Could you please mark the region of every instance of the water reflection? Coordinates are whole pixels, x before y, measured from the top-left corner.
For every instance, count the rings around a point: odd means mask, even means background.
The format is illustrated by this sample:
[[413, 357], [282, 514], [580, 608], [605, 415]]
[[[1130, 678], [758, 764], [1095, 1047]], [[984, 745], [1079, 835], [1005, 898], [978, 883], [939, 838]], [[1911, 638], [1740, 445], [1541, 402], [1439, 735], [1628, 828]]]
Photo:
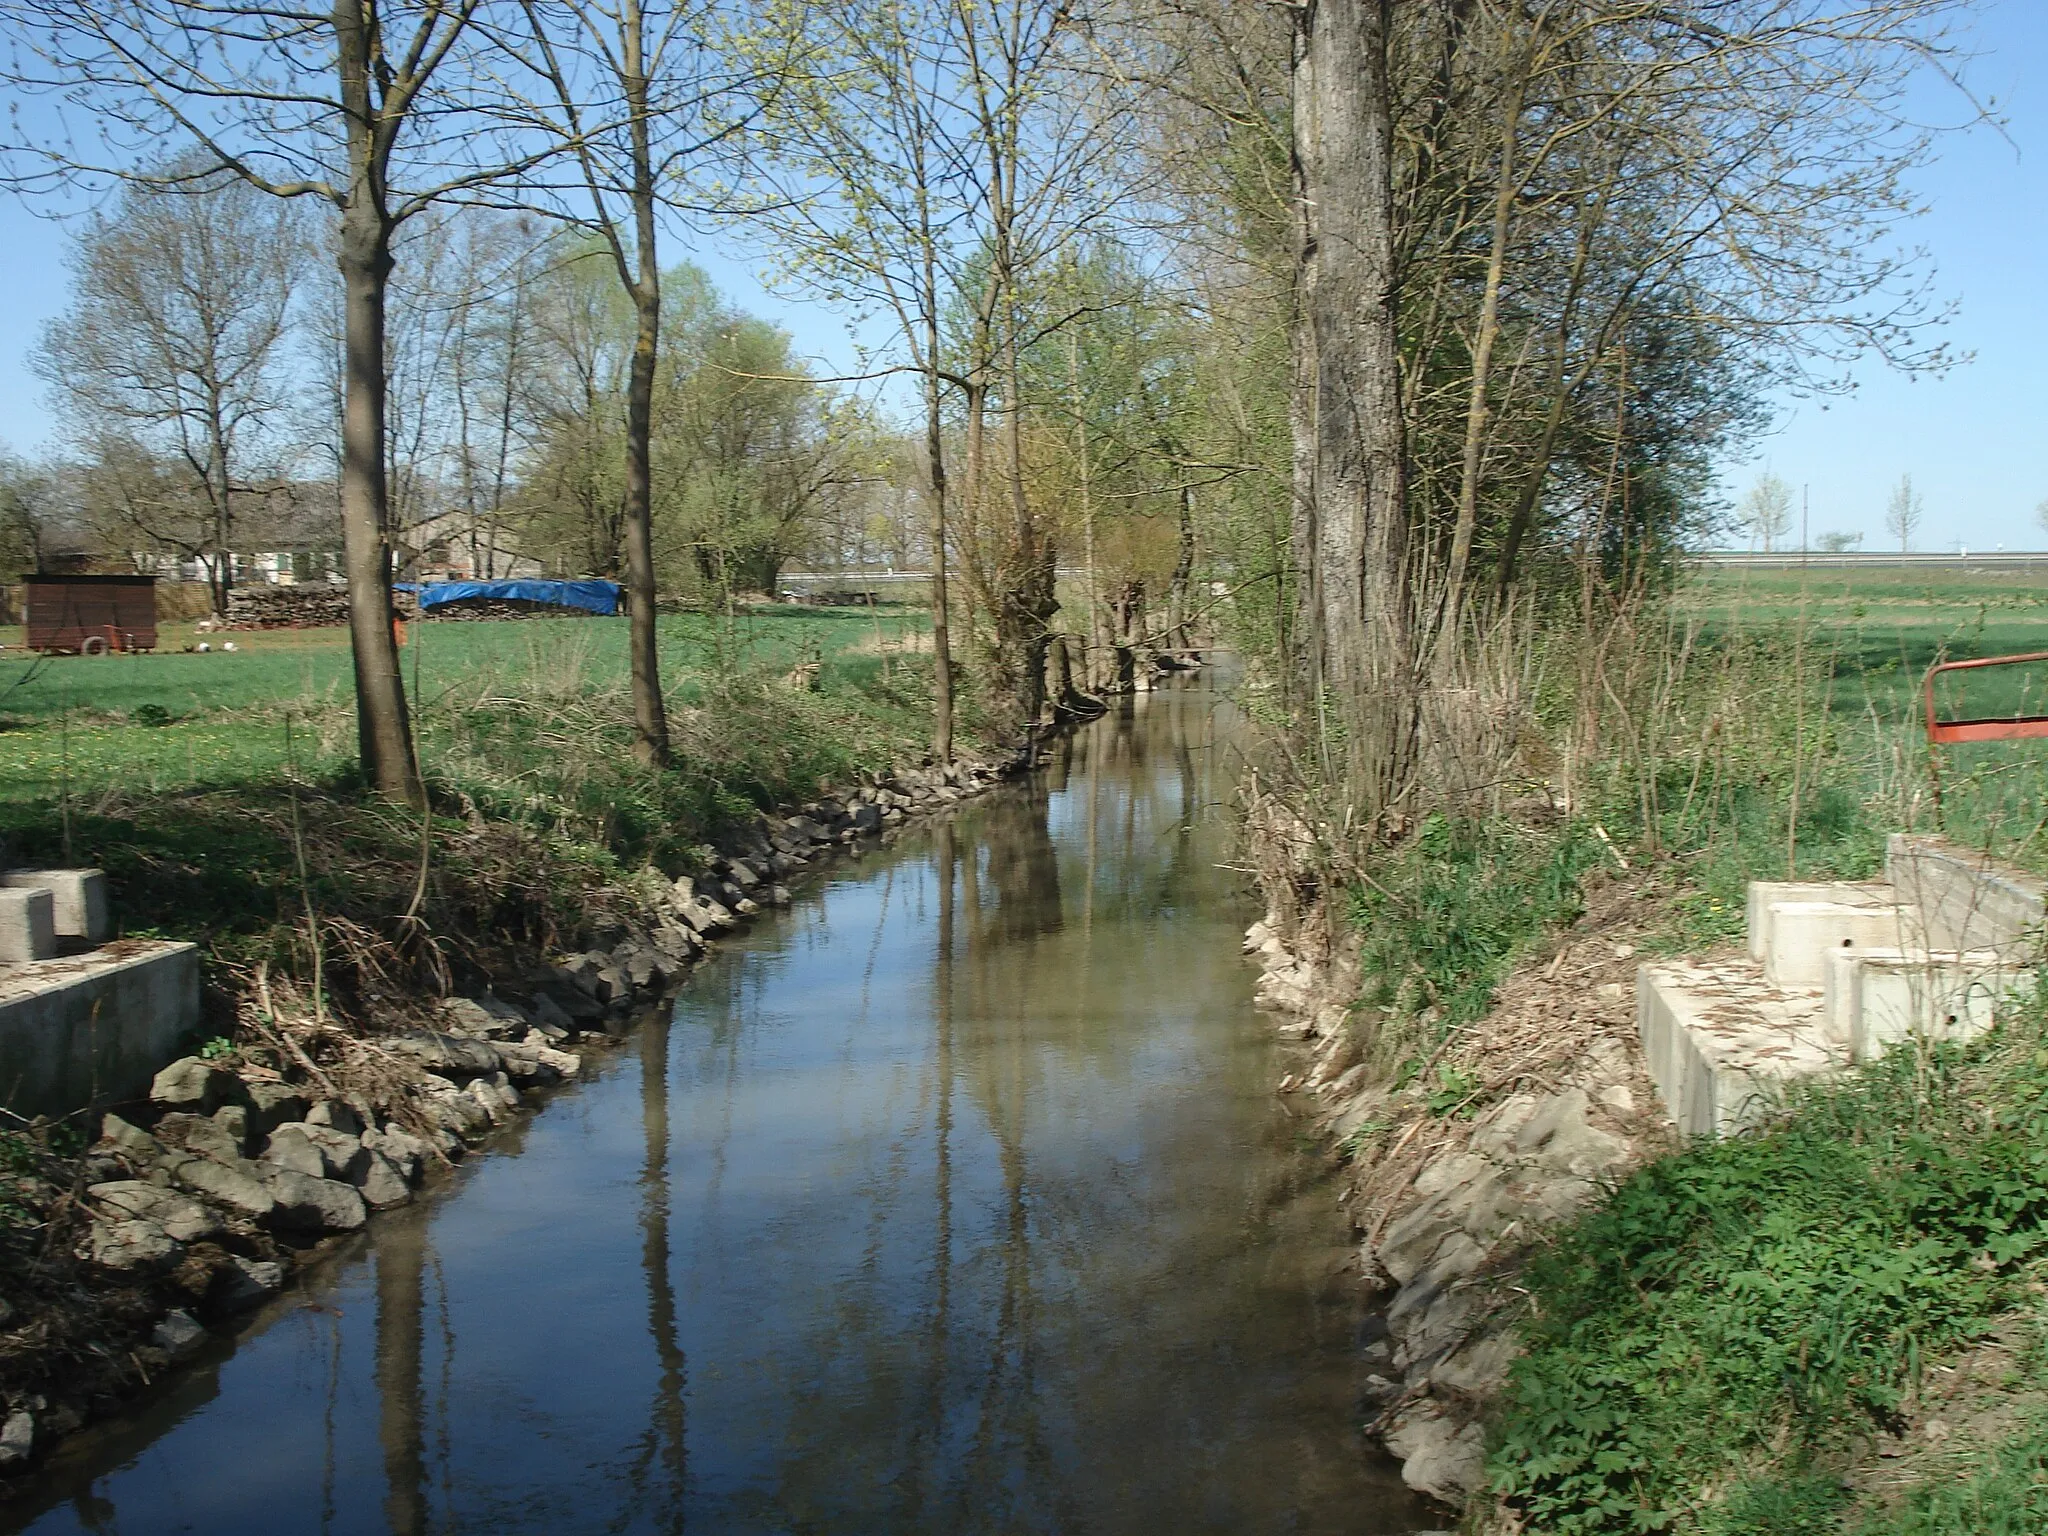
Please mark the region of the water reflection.
[[848, 868], [697, 977], [668, 1020], [644, 1025], [631, 1050], [528, 1125], [523, 1149], [477, 1162], [441, 1199], [380, 1222], [374, 1250], [334, 1267], [319, 1291], [282, 1303], [216, 1371], [76, 1452], [13, 1514], [30, 1530], [325, 1532], [1379, 1532], [1428, 1524], [1358, 1443], [1353, 1333], [1360, 1319], [1340, 1217], [1270, 1086], [1279, 1071], [1234, 941], [1244, 914], [1225, 872], [1226, 827], [1208, 810], [1230, 785], [1227, 712], [1200, 693], [1141, 701], [1059, 748], [1043, 774]]

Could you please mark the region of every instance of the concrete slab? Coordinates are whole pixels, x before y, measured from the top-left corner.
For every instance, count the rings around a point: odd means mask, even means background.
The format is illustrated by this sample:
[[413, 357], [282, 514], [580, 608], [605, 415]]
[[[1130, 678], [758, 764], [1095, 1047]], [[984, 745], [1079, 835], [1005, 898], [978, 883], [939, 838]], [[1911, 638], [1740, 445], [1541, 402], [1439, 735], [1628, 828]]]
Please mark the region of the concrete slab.
[[43, 888], [31, 887], [19, 889], [0, 888], [0, 964], [17, 965], [43, 960], [56, 954], [57, 944], [52, 893]]
[[[1768, 902], [1764, 912], [1763, 968], [1765, 979], [1776, 986], [1815, 987], [1825, 986], [1831, 952], [1865, 949], [1910, 949], [1922, 942], [1918, 910], [1888, 900], [1881, 904], [1858, 901], [1802, 900]], [[1889, 897], [1891, 887], [1882, 887]]]
[[1848, 1051], [1826, 1036], [1821, 989], [1778, 989], [1767, 984], [1756, 965], [1739, 961], [1704, 963], [1679, 961], [1643, 965], [1638, 972], [1638, 1022], [1650, 1072], [1682, 1136], [1726, 1136], [1757, 1123], [1772, 1107], [1785, 1081], [1836, 1069], [1848, 1063]]
[[126, 939], [84, 955], [0, 967], [0, 1104], [19, 1115], [62, 1114], [91, 1105], [117, 1102], [146, 1092], [154, 1073], [183, 1053], [200, 1021], [200, 971], [198, 947], [188, 943]]
[[1899, 1043], [1917, 1039], [1959, 1041], [1973, 1038], [1993, 1026], [2006, 996], [2032, 982], [2032, 972], [2005, 962], [1996, 951], [1955, 952], [1874, 949], [1830, 955], [1824, 1006], [1830, 1037], [1848, 1047], [1855, 1061], [1871, 1061]]
[[1767, 911], [1772, 904], [1791, 902], [1826, 902], [1844, 905], [1889, 909], [1897, 905], [1896, 893], [1888, 881], [1839, 882], [1751, 881], [1747, 887], [1746, 928], [1750, 958], [1760, 963], [1766, 959], [1768, 931]]
[[1942, 837], [1894, 832], [1887, 841], [1887, 875], [1902, 899], [1922, 910], [1930, 947], [1945, 951], [1996, 950], [2010, 960], [2031, 961], [2039, 951], [2048, 911], [2048, 887], [2039, 879]]
[[50, 870], [22, 870], [0, 873], [0, 888], [46, 889], [52, 894], [56, 935], [92, 946], [102, 945], [112, 936], [106, 878], [99, 869], [58, 869]]

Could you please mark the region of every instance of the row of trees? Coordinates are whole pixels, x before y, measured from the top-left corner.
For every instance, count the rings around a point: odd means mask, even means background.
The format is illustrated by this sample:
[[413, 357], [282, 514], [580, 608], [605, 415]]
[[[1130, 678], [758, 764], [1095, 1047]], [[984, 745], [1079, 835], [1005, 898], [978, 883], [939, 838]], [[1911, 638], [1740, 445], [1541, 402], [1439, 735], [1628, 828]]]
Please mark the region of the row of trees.
[[[730, 521], [768, 518], [759, 486], [663, 487], [657, 433], [721, 419], [721, 392], [688, 390], [674, 357], [707, 356], [744, 390], [797, 385], [767, 335], [717, 327], [688, 281], [665, 283], [658, 242], [679, 214], [710, 220], [769, 255], [784, 282], [868, 316], [873, 376], [915, 402], [911, 452], [818, 405], [827, 452], [781, 494], [783, 506], [890, 465], [916, 472], [937, 632], [935, 746], [950, 756], [955, 622], [995, 701], [1033, 719], [1071, 644], [1114, 669], [1224, 599], [1245, 643], [1269, 656], [1365, 826], [1413, 799], [1427, 701], [1466, 680], [1483, 637], [1561, 585], [1644, 581], [1708, 525], [1708, 464], [1778, 386], [1824, 388], [1858, 355], [1938, 368], [1921, 268], [1883, 239], [1928, 138], [1901, 110], [1904, 83], [1937, 52], [1947, 0], [1335, 0], [1248, 5], [1230, 0], [855, 0], [737, 5], [715, 0], [346, 0], [329, 16], [248, 0], [0, 0], [17, 86], [48, 106], [11, 151], [17, 185], [111, 176], [173, 195], [228, 185], [324, 204], [340, 271], [340, 499], [355, 608], [381, 615], [394, 508], [394, 272], [429, 246], [399, 238], [465, 207], [548, 224], [590, 261], [564, 293], [619, 324], [561, 418], [593, 424], [613, 402], [618, 434], [561, 432], [520, 466], [516, 492], [487, 453], [472, 478], [495, 518], [516, 499], [616, 543], [635, 598], [635, 721], [644, 756], [666, 751], [650, 631], [665, 506], [718, 506]], [[367, 768], [387, 791], [417, 792], [388, 634], [365, 619], [355, 633]], [[500, 259], [494, 313], [524, 280]], [[453, 386], [431, 395], [440, 412], [471, 410]], [[465, 253], [504, 225], [463, 224]]]
[[[11, 524], [31, 561], [50, 532], [111, 551], [153, 552], [198, 564], [223, 614], [237, 553], [336, 546], [337, 317], [315, 300], [319, 239], [273, 200], [234, 184], [200, 197], [134, 187], [80, 232], [73, 255], [74, 299], [29, 359], [49, 385], [77, 454], [72, 463], [10, 470]], [[637, 325], [598, 247], [527, 220], [468, 209], [415, 222], [387, 316], [387, 541], [403, 555], [455, 543], [466, 567], [485, 576], [522, 567], [613, 576], [625, 566], [623, 410]], [[667, 561], [657, 576], [665, 590], [770, 588], [793, 553], [838, 558], [852, 523], [871, 536], [893, 445], [870, 412], [809, 380], [785, 333], [724, 303], [700, 270], [684, 264], [666, 274], [664, 347], [651, 398], [652, 514]]]
[[[1766, 553], [1784, 548], [1793, 530], [1792, 489], [1782, 478], [1766, 470], [1743, 495], [1737, 510], [1739, 524]], [[1907, 473], [1888, 494], [1884, 515], [1886, 531], [1897, 539], [1901, 552], [1909, 552], [1924, 520], [1924, 500]], [[1831, 531], [1820, 534], [1817, 545], [1825, 552], [1840, 552], [1860, 545], [1862, 535]]]

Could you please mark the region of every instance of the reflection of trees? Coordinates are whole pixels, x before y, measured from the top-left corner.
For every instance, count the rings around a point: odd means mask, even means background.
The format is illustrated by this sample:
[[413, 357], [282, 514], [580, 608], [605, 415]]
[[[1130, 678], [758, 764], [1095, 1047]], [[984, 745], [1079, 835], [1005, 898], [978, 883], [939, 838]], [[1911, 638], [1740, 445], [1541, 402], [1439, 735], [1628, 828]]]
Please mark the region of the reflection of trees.
[[422, 1334], [425, 1222], [418, 1217], [390, 1222], [379, 1235], [376, 1262], [377, 1317], [376, 1382], [380, 1407], [379, 1437], [386, 1482], [385, 1519], [393, 1536], [421, 1536], [427, 1526], [422, 1410]]
[[660, 1530], [681, 1530], [687, 1482], [686, 1408], [687, 1362], [680, 1343], [676, 1300], [671, 1277], [670, 1102], [668, 1075], [670, 1028], [666, 1021], [651, 1021], [642, 1027], [640, 1039], [642, 1119], [645, 1147], [641, 1189], [642, 1266], [647, 1295], [648, 1322], [659, 1370], [643, 1454], [634, 1461], [633, 1478], [636, 1494], [644, 1493], [648, 1463], [658, 1461], [663, 1475], [654, 1495]]

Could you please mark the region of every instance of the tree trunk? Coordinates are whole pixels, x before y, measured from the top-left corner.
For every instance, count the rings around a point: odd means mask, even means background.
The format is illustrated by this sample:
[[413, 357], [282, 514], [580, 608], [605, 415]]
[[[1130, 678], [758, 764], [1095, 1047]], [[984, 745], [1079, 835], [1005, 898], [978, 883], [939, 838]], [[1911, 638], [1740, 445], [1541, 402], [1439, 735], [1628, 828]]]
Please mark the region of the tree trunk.
[[1516, 151], [1523, 109], [1524, 73], [1518, 68], [1503, 114], [1499, 169], [1480, 313], [1473, 347], [1457, 509], [1441, 607], [1435, 665], [1438, 682], [1448, 684], [1463, 619], [1471, 553], [1476, 530], [1481, 475], [1490, 416], [1491, 365], [1500, 330], [1499, 313], [1514, 207], [1523, 180], [1517, 173]]
[[388, 508], [385, 444], [385, 297], [391, 266], [390, 231], [380, 211], [366, 199], [358, 199], [343, 211], [340, 259], [344, 290], [345, 369], [340, 500], [358, 720], [359, 752], [364, 780], [379, 793], [417, 805], [424, 802], [393, 629], [392, 577], [386, 524]]
[[933, 515], [931, 566], [932, 627], [934, 655], [934, 757], [942, 767], [953, 761], [954, 676], [950, 650], [947, 554], [947, 478], [944, 463], [942, 405], [938, 367], [940, 342], [932, 248], [926, 243], [925, 343], [926, 446]]
[[643, 57], [642, 16], [637, 0], [628, 0], [623, 11], [625, 88], [630, 115], [637, 272], [631, 286], [636, 315], [636, 334], [628, 384], [624, 534], [629, 610], [630, 685], [634, 709], [635, 755], [641, 762], [664, 767], [669, 761], [670, 741], [659, 677], [655, 575], [652, 554], [650, 462], [653, 394], [660, 326], [660, 277], [656, 245], [654, 176], [648, 116], [648, 88]]
[[1390, 810], [1409, 790], [1413, 773], [1416, 703], [1405, 500], [1405, 446], [1397, 327], [1387, 48], [1390, 0], [1312, 0], [1300, 10], [1293, 82], [1305, 241], [1303, 315], [1310, 329], [1312, 399], [1295, 416], [1311, 432], [1308, 546], [1318, 663], [1312, 673], [1344, 723], [1345, 775], [1355, 813], [1368, 824]]

